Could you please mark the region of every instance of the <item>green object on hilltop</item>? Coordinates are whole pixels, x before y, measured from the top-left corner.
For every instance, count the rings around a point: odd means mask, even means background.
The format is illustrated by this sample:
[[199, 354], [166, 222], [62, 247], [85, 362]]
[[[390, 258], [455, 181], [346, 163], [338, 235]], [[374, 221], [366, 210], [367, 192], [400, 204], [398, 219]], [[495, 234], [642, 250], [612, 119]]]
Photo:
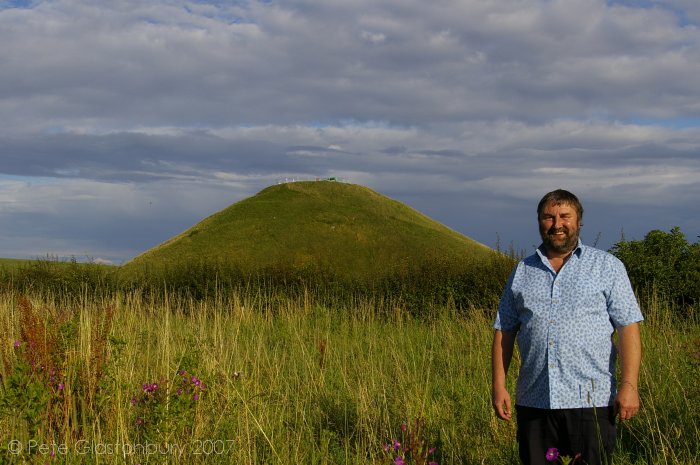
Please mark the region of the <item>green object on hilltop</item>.
[[178, 235], [136, 257], [122, 267], [124, 271], [147, 268], [156, 269], [204, 262], [224, 263], [249, 273], [277, 267], [304, 270], [313, 269], [344, 277], [363, 277], [385, 275], [389, 272], [414, 267], [418, 264], [435, 261], [465, 261], [490, 257], [495, 251], [433, 220], [408, 206], [360, 185], [322, 181], [288, 183], [271, 186], [210, 216]]

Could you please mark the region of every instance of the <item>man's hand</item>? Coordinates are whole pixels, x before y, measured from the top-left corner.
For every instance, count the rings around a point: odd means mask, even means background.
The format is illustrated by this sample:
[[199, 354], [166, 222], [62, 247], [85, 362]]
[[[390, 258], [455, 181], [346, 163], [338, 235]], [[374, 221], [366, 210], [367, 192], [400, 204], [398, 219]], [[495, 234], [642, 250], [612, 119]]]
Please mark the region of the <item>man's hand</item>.
[[511, 401], [510, 395], [506, 389], [502, 389], [494, 388], [492, 395], [492, 403], [496, 414], [499, 418], [503, 420], [508, 421], [512, 418]]
[[638, 413], [640, 406], [640, 402], [637, 387], [637, 383], [641, 359], [641, 346], [640, 329], [638, 323], [634, 323], [618, 329], [619, 347], [621, 366], [621, 380], [618, 387], [618, 392], [615, 398], [614, 405], [616, 416], [617, 414], [622, 422], [630, 419]]
[[614, 403], [615, 413], [617, 416], [618, 414], [621, 421], [625, 421], [630, 419], [638, 413], [640, 406], [640, 401], [636, 387], [629, 382], [623, 381], [619, 387]]
[[503, 420], [509, 421], [512, 415], [510, 395], [506, 388], [506, 377], [509, 365], [511, 360], [515, 342], [516, 333], [497, 330], [494, 333], [492, 352], [492, 402], [496, 415]]

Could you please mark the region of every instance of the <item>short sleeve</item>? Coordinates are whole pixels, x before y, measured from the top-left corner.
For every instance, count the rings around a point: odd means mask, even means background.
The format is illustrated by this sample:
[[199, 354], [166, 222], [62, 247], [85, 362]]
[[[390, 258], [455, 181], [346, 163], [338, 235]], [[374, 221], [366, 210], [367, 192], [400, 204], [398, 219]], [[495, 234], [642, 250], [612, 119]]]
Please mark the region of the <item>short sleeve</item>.
[[512, 285], [517, 271], [517, 267], [511, 274], [501, 296], [494, 324], [494, 329], [509, 332], [516, 331], [519, 327], [519, 322], [516, 305], [512, 289]]
[[624, 265], [617, 257], [611, 256], [611, 288], [607, 300], [609, 317], [615, 328], [626, 326], [630, 324], [642, 321], [643, 317]]

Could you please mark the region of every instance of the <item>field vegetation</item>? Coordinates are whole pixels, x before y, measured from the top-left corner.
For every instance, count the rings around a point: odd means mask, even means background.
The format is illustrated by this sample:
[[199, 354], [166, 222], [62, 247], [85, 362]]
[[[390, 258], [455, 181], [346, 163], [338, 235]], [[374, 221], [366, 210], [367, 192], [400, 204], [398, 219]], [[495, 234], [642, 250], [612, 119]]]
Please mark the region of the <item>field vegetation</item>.
[[[36, 263], [48, 281], [42, 282], [35, 273], [31, 286], [16, 288], [6, 279], [0, 295], [0, 349], [3, 389], [0, 404], [0, 446], [3, 463], [298, 463], [339, 464], [396, 463], [392, 440], [411, 440], [424, 450], [419, 460], [434, 448], [427, 460], [443, 464], [480, 463], [492, 464], [517, 463], [513, 424], [496, 421], [490, 407], [489, 350], [495, 298], [483, 306], [458, 307], [454, 301], [422, 302], [417, 313], [409, 300], [373, 293], [338, 296], [317, 288], [265, 286], [265, 281], [234, 288], [215, 287], [202, 299], [164, 289], [119, 289], [104, 267], [76, 263], [51, 270], [51, 263]], [[640, 383], [643, 407], [639, 416], [620, 427], [616, 464], [685, 464], [700, 461], [697, 373], [700, 366], [700, 325], [694, 313], [680, 312], [669, 301], [646, 299], [643, 338], [645, 353]]]
[[[340, 273], [336, 268], [293, 262], [265, 264], [253, 270], [222, 260], [190, 260], [161, 266], [177, 254], [154, 261], [138, 261], [123, 267], [51, 260], [0, 263], [0, 464], [135, 464], [187, 463], [196, 464], [398, 464], [397, 456], [413, 464], [517, 464], [515, 425], [495, 419], [490, 398], [490, 348], [493, 320], [501, 289], [518, 256], [514, 251], [456, 255], [442, 253], [404, 262], [385, 273]], [[700, 319], [693, 275], [698, 269], [696, 248], [674, 229], [670, 233], [653, 232], [642, 242], [621, 241], [612, 249], [627, 265], [646, 317], [642, 331], [644, 354], [639, 387], [642, 403], [640, 415], [620, 426], [614, 464], [700, 464], [700, 386]], [[678, 259], [657, 262], [655, 244], [662, 238], [664, 252]], [[679, 289], [664, 274], [673, 272], [687, 278]]]

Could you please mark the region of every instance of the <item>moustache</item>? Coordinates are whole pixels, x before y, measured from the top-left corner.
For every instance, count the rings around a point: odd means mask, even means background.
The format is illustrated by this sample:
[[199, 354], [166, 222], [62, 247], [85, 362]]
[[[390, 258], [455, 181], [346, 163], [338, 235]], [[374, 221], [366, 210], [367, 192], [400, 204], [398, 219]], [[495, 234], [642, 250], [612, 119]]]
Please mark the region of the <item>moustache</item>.
[[549, 235], [553, 235], [559, 233], [563, 233], [561, 232], [568, 234], [569, 232], [568, 228], [562, 228], [554, 229], [556, 228], [552, 228], [547, 231], [548, 236]]

